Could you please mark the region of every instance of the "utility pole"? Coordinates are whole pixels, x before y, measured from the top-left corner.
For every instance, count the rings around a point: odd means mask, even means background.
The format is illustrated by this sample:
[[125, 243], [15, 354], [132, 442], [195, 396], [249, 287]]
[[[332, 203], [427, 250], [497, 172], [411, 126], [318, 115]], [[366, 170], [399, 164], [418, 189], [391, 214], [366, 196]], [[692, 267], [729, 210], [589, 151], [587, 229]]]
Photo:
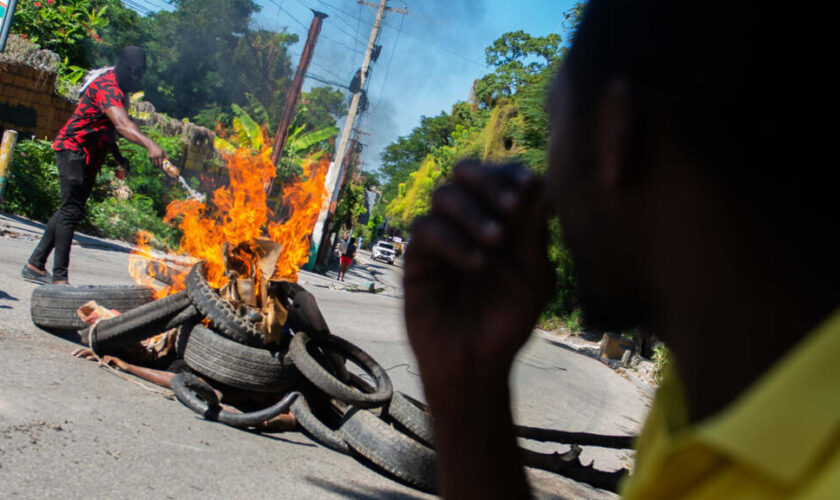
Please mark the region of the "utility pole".
[[336, 195], [331, 203], [327, 212], [327, 216], [321, 237], [322, 244], [318, 249], [316, 256], [316, 262], [326, 262], [328, 256], [332, 254], [338, 242], [338, 235], [330, 246], [329, 242], [329, 236], [334, 232], [338, 234], [338, 228], [332, 228], [333, 220], [337, 206], [337, 199], [340, 194], [348, 173], [355, 167], [359, 156], [359, 150], [358, 152], [360, 130], [356, 129], [353, 138], [349, 141], [348, 152], [345, 156], [341, 171], [340, 177], [337, 183], [336, 191]]
[[303, 82], [314, 53], [314, 49], [321, 31], [322, 21], [329, 15], [313, 10], [314, 16], [310, 26], [306, 42], [303, 48], [298, 66], [290, 89], [287, 95], [284, 107], [273, 143], [273, 148], [271, 158], [272, 163], [276, 166], [279, 162], [289, 134], [289, 128], [294, 117], [301, 92]]
[[[354, 93], [336, 152], [336, 156], [327, 174], [326, 181], [327, 194], [313, 232], [313, 244], [312, 255], [323, 258], [324, 252], [319, 251], [324, 244], [329, 232], [327, 221], [331, 208], [338, 195], [344, 167], [344, 159], [347, 152], [348, 143], [359, 108], [359, 104], [364, 87], [371, 61], [371, 57], [380, 28], [383, 15], [386, 10], [406, 14], [408, 10], [387, 7], [387, 0], [380, 0], [378, 5], [363, 0], [359, 0], [360, 4], [378, 8], [374, 24], [371, 30], [370, 36], [360, 72], [360, 88]], [[317, 260], [311, 258], [307, 266], [310, 270]]]

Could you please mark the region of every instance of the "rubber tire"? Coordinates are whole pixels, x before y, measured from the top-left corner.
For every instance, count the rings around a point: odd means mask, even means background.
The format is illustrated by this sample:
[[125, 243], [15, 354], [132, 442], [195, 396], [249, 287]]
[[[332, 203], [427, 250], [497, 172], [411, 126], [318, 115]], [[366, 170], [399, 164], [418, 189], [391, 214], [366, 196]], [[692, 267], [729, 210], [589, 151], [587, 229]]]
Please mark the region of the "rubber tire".
[[332, 429], [318, 418], [314, 414], [309, 405], [309, 401], [305, 400], [303, 397], [299, 397], [291, 406], [291, 412], [297, 421], [302, 430], [314, 441], [319, 444], [334, 451], [344, 454], [350, 454], [350, 448], [344, 440], [343, 435], [339, 430]]
[[263, 345], [263, 337], [255, 324], [239, 314], [231, 304], [223, 300], [215, 290], [210, 287], [204, 275], [204, 262], [199, 262], [188, 273], [185, 282], [186, 290], [196, 307], [209, 321], [217, 333], [241, 344], [258, 347]]
[[427, 446], [434, 448], [434, 437], [432, 420], [429, 414], [421, 406], [423, 404], [400, 392], [395, 392], [387, 406], [386, 412], [390, 419], [404, 429], [407, 433]]
[[318, 338], [322, 336], [330, 334], [329, 328], [321, 313], [314, 295], [301, 288], [291, 297], [291, 304], [288, 310], [288, 314], [287, 325], [295, 332], [305, 332], [311, 337]]
[[300, 374], [286, 353], [247, 346], [231, 340], [200, 324], [196, 324], [190, 333], [184, 352], [184, 360], [191, 369], [215, 381], [240, 389], [257, 392], [286, 392], [299, 380]]
[[[350, 454], [350, 450], [339, 430], [343, 417], [349, 406], [334, 399], [331, 399], [310, 382], [306, 381], [302, 385], [301, 391], [304, 395], [290, 408], [303, 432], [309, 436], [316, 443], [343, 454]], [[349, 374], [349, 383], [365, 392], [373, 392], [374, 388], [361, 378], [353, 374]]]
[[80, 333], [82, 343], [99, 353], [105, 352], [134, 344], [187, 322], [194, 318], [198, 314], [194, 309], [190, 310], [191, 302], [186, 293], [182, 291], [155, 301], [142, 305], [116, 317], [103, 320], [97, 323], [91, 336], [91, 327], [84, 329]]
[[354, 452], [395, 478], [408, 485], [425, 492], [434, 494], [437, 490], [436, 461], [434, 451], [395, 429], [368, 411], [356, 408], [348, 410], [340, 429], [345, 441]]
[[211, 386], [191, 373], [184, 371], [174, 374], [171, 382], [171, 387], [177, 399], [187, 407], [207, 420], [216, 421], [233, 427], [242, 428], [254, 427], [283, 413], [287, 413], [293, 402], [300, 398], [300, 392], [290, 392], [272, 406], [256, 411], [244, 413], [235, 413], [222, 409], [216, 395]]
[[[317, 339], [311, 339], [304, 331], [295, 335], [290, 343], [289, 354], [300, 372], [312, 383], [331, 397], [348, 404], [363, 408], [369, 408], [383, 405], [390, 399], [393, 393], [392, 383], [387, 373], [372, 357], [353, 344], [339, 337], [332, 335], [326, 335]], [[376, 391], [371, 393], [361, 392], [342, 382], [322, 366], [307, 350], [307, 345], [311, 342], [326, 352], [333, 352], [338, 353], [352, 360], [365, 370], [373, 378]], [[322, 348], [329, 345], [328, 351]]]
[[154, 300], [154, 292], [151, 288], [132, 285], [124, 286], [98, 286], [42, 285], [33, 290], [30, 309], [32, 320], [37, 326], [48, 329], [65, 330], [78, 330], [89, 326], [80, 319], [76, 311], [87, 302], [94, 300], [101, 306], [123, 312], [133, 309]]

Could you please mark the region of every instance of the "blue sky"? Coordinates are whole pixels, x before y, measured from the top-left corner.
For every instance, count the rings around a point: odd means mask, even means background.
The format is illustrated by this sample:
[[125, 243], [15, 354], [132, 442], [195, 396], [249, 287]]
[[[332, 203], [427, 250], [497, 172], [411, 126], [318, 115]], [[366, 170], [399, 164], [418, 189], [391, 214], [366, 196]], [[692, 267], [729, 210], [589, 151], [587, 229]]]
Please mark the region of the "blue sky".
[[[389, 0], [389, 6], [408, 9], [408, 15], [387, 12], [378, 43], [384, 47], [378, 61], [373, 65], [368, 90], [371, 107], [357, 122], [368, 134], [361, 140], [367, 146], [362, 156], [365, 169], [377, 169], [380, 151], [399, 136], [408, 134], [419, 122], [421, 116], [433, 116], [450, 109], [456, 101], [468, 98], [473, 81], [489, 71], [484, 62], [484, 49], [504, 32], [520, 30], [539, 36], [554, 32], [563, 34], [563, 13], [574, 5], [574, 0]], [[290, 49], [295, 68], [312, 15], [310, 8], [327, 13], [309, 73], [325, 80], [348, 84], [356, 70], [361, 67], [364, 52], [376, 12], [374, 8], [360, 5], [356, 0], [256, 0], [263, 10], [255, 16], [255, 23], [263, 28], [298, 33], [301, 41]], [[307, 78], [304, 89], [324, 84]]]
[[[400, 8], [407, 6], [409, 14], [387, 13], [379, 42], [383, 50], [371, 73], [368, 92], [372, 107], [360, 119], [361, 129], [371, 134], [361, 139], [367, 146], [362, 158], [365, 169], [376, 169], [381, 149], [401, 135], [407, 134], [419, 123], [421, 115], [432, 116], [449, 109], [456, 101], [468, 98], [473, 81], [489, 71], [484, 62], [484, 49], [503, 33], [520, 29], [533, 35], [563, 33], [563, 13], [574, 5], [574, 0], [389, 0], [389, 6]], [[261, 27], [278, 30], [286, 30], [301, 34], [301, 41], [291, 49], [295, 66], [311, 18], [311, 8], [327, 13], [309, 73], [328, 80], [348, 83], [361, 63], [376, 11], [353, 0], [258, 0], [264, 8], [255, 20]], [[304, 88], [323, 84], [308, 78]]]

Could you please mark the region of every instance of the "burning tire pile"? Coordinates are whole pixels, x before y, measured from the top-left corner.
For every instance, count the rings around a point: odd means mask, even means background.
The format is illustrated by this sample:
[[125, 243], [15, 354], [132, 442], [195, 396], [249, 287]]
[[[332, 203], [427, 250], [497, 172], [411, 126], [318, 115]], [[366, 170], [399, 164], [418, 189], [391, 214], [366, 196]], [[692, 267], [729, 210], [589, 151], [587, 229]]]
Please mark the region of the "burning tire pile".
[[[268, 340], [265, 307], [258, 308], [226, 299], [206, 281], [202, 262], [187, 272], [184, 290], [155, 300], [151, 289], [140, 286], [99, 287], [41, 286], [33, 292], [31, 313], [34, 324], [49, 330], [77, 330], [83, 343], [97, 359], [108, 354], [126, 355], [152, 337], [166, 335], [176, 358], [168, 384], [178, 401], [206, 419], [241, 428], [265, 430], [279, 420], [283, 430], [298, 429], [326, 448], [355, 457], [389, 477], [425, 492], [436, 492], [436, 480], [431, 421], [424, 405], [395, 390], [387, 373], [369, 354], [341, 337], [331, 334], [312, 294], [292, 282], [269, 282], [265, 295], [272, 298], [272, 307], [285, 311], [281, 331]], [[121, 314], [88, 324], [75, 312], [85, 306], [119, 310]], [[358, 366], [359, 375], [349, 372], [348, 366]]]
[[[229, 282], [219, 290], [209, 285], [202, 262], [185, 271], [184, 289], [155, 300], [151, 289], [139, 286], [101, 287], [41, 286], [32, 293], [31, 314], [35, 324], [46, 329], [77, 330], [89, 357], [170, 388], [179, 402], [207, 420], [261, 432], [299, 430], [324, 447], [354, 457], [366, 466], [413, 488], [433, 494], [437, 489], [432, 423], [426, 405], [394, 389], [387, 373], [373, 358], [357, 346], [331, 333], [312, 294], [294, 282], [268, 280], [251, 267], [238, 266], [234, 259], [226, 262]], [[525, 464], [613, 491], [626, 470], [607, 472], [579, 463], [580, 444], [616, 448], [630, 448], [631, 439], [626, 436], [605, 436], [519, 427], [518, 434], [523, 438], [572, 444], [568, 452], [547, 454], [522, 449]], [[141, 361], [170, 359], [166, 372], [128, 364], [117, 356], [136, 356], [139, 351]], [[161, 273], [158, 279], [166, 281], [169, 273]], [[358, 367], [353, 374], [347, 367]]]

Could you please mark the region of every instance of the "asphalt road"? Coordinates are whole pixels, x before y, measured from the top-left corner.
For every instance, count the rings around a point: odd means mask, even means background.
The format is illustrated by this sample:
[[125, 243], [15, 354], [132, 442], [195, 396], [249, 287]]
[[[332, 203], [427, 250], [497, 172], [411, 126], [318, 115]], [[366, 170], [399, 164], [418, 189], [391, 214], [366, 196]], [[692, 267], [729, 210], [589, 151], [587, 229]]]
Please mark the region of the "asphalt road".
[[[179, 404], [121, 379], [89, 362], [70, 357], [77, 344], [37, 329], [29, 318], [29, 298], [35, 285], [18, 278], [20, 268], [37, 242], [38, 226], [0, 215], [0, 446], [0, 498], [128, 497], [139, 498], [429, 498], [362, 466], [353, 459], [318, 446], [300, 433], [257, 435], [205, 421]], [[535, 335], [517, 359], [512, 380], [516, 420], [522, 424], [567, 430], [607, 433], [636, 433], [650, 403], [640, 389], [599, 362], [579, 354], [545, 336]], [[399, 261], [396, 266], [370, 261], [369, 254], [362, 252], [347, 281], [361, 286], [372, 281], [386, 290], [379, 295], [346, 291], [331, 278], [303, 272], [300, 281], [314, 293], [333, 331], [364, 348], [388, 370], [397, 389], [422, 399], [422, 390], [402, 323]], [[126, 249], [91, 238], [80, 237], [82, 244], [73, 247], [70, 279], [73, 284], [129, 284]], [[529, 475], [540, 496], [552, 498], [609, 498], [613, 495], [538, 470]], [[582, 459], [608, 471], [630, 463], [628, 455], [618, 452], [586, 447]], [[528, 443], [533, 449], [563, 451], [567, 448]]]

